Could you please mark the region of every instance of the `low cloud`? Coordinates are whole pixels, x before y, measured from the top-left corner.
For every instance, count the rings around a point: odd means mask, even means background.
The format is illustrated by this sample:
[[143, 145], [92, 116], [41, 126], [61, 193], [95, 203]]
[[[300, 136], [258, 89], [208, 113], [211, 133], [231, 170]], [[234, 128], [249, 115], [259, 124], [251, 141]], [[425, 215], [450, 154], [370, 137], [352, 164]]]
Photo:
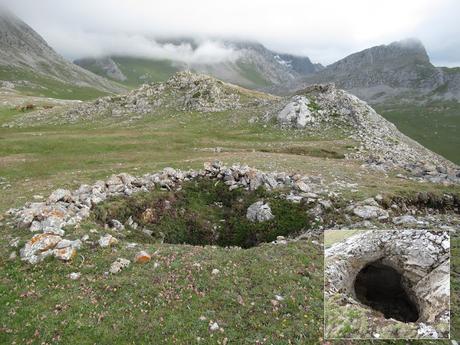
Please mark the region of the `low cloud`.
[[[124, 34], [92, 33], [80, 32], [71, 34], [57, 30], [51, 30], [47, 34], [50, 40], [63, 51], [68, 58], [74, 59], [85, 57], [121, 56], [126, 55], [143, 58], [161, 59], [165, 59], [188, 64], [211, 63], [217, 63], [227, 61], [235, 61], [238, 57], [238, 52], [231, 48], [216, 40], [197, 40], [192, 43], [185, 40], [181, 42], [167, 43], [159, 42], [152, 38], [137, 34]], [[69, 37], [73, 38], [69, 42]]]
[[457, 19], [460, 8], [460, 0], [388, 0], [384, 1], [354, 0], [343, 1], [331, 0], [284, 0], [235, 0], [225, 3], [213, 0], [196, 0], [192, 1], [174, 0], [159, 3], [151, 0], [83, 0], [73, 1], [51, 0], [0, 0], [37, 31], [60, 53], [70, 59], [91, 55], [116, 53], [165, 58], [172, 56], [175, 60], [191, 63], [198, 61], [223, 61], [234, 58], [234, 52], [212, 40], [201, 40], [197, 49], [193, 49], [190, 45], [172, 46], [152, 42], [144, 37], [213, 37], [227, 39], [252, 40], [261, 42], [269, 48], [278, 51], [309, 56], [315, 62], [329, 64], [351, 53], [376, 45], [384, 44], [409, 37], [417, 37], [424, 43], [435, 64], [444, 63], [453, 64], [459, 60], [458, 51], [460, 44], [460, 26]]

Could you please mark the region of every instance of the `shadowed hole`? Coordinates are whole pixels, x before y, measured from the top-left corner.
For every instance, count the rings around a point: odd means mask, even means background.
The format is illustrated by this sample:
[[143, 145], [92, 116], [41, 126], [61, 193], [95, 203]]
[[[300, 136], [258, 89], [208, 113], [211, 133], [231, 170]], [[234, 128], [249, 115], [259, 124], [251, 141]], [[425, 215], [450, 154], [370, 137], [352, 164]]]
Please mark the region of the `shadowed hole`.
[[417, 305], [411, 299], [402, 283], [402, 275], [392, 267], [382, 264], [379, 260], [368, 264], [358, 273], [354, 285], [356, 297], [362, 303], [384, 314], [385, 318], [392, 318], [404, 322], [413, 322], [417, 321], [419, 317], [419, 313]]
[[[127, 239], [137, 242], [162, 242], [174, 244], [237, 246], [244, 248], [254, 247], [264, 242], [271, 242], [279, 236], [284, 236], [300, 234], [308, 229], [310, 225], [307, 213], [308, 207], [306, 203], [296, 204], [286, 200], [277, 192], [269, 192], [262, 188], [252, 191], [247, 191], [240, 188], [230, 191], [228, 186], [221, 181], [212, 180], [203, 178], [188, 182], [184, 182], [180, 191], [168, 191], [157, 189], [150, 192], [137, 194], [130, 197], [116, 197], [96, 206], [93, 212], [93, 218], [102, 225], [109, 224], [113, 218], [125, 224], [130, 218], [139, 225], [136, 229], [127, 226]], [[246, 217], [248, 207], [252, 204], [261, 200], [269, 204], [274, 218], [263, 222], [251, 222]]]

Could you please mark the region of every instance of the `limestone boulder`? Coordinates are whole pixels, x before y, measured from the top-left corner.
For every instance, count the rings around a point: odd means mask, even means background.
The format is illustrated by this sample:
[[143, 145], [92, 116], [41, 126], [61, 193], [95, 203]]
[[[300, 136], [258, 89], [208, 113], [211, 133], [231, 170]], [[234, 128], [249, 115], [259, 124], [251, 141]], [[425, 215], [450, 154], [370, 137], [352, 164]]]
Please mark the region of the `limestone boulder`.
[[248, 207], [247, 211], [246, 218], [252, 222], [263, 222], [268, 221], [274, 218], [274, 216], [271, 211], [271, 209], [268, 203], [264, 203], [263, 201], [258, 201]]

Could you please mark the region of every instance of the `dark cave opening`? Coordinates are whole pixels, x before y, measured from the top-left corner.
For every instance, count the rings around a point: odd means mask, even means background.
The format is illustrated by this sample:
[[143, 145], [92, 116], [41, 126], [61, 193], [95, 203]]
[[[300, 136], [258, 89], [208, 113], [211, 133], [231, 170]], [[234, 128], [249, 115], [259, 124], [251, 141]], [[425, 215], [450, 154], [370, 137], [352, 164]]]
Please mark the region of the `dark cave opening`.
[[362, 303], [384, 314], [385, 318], [392, 318], [404, 322], [414, 322], [418, 320], [419, 316], [419, 311], [417, 306], [410, 298], [407, 292], [402, 285], [402, 275], [392, 267], [382, 264], [379, 260], [366, 265], [358, 274], [355, 280], [354, 287], [357, 299]]

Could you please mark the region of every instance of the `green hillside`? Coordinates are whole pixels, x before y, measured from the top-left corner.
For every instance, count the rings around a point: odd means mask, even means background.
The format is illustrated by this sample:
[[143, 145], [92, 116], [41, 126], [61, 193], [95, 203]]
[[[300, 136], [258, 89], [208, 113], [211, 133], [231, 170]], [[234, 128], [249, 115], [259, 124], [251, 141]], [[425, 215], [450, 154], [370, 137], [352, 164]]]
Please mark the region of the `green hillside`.
[[26, 96], [34, 96], [47, 97], [59, 99], [80, 100], [90, 100], [109, 94], [91, 87], [82, 87], [64, 82], [52, 77], [48, 77], [44, 75], [28, 69], [22, 69], [0, 66], [0, 80], [13, 81], [18, 85], [14, 88]]
[[377, 111], [388, 120], [394, 123], [398, 128], [402, 132], [426, 147], [433, 151], [460, 165], [460, 103], [455, 101], [445, 102], [432, 102], [422, 106], [408, 104], [375, 106]]

